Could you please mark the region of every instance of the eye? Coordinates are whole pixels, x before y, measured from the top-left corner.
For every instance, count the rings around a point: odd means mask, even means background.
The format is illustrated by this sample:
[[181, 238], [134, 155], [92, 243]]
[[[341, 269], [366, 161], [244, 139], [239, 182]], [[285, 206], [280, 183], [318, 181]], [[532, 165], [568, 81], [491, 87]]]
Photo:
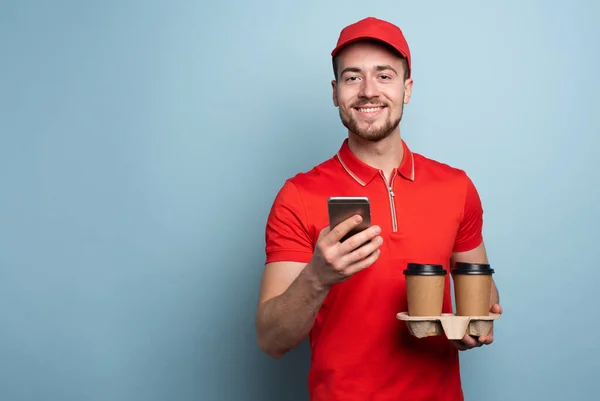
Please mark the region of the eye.
[[349, 77], [348, 77], [344, 80], [347, 82], [355, 81], [359, 78], [355, 76], [351, 76]]

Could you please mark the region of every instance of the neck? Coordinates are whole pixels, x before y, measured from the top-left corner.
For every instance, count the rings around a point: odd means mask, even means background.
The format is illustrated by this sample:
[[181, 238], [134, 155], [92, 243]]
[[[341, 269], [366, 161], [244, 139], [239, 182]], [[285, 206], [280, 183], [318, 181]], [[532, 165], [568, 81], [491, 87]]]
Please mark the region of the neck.
[[404, 151], [399, 130], [397, 128], [391, 135], [377, 142], [372, 142], [359, 137], [349, 131], [348, 140], [348, 145], [350, 149], [356, 156], [360, 160], [374, 168], [382, 170], [389, 183], [392, 172], [395, 168], [400, 166], [404, 155]]

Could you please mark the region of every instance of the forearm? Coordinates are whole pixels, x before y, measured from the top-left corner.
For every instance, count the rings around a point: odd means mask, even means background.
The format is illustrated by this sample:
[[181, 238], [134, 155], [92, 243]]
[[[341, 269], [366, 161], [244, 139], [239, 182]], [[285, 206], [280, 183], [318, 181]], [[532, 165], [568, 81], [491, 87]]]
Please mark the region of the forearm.
[[494, 305], [495, 304], [499, 304], [499, 293], [496, 285], [494, 280], [492, 280], [491, 291], [490, 302], [490, 306]]
[[303, 270], [285, 292], [263, 303], [259, 308], [256, 321], [259, 347], [271, 356], [276, 358], [281, 357], [304, 339], [310, 331], [315, 320], [317, 314], [329, 291], [318, 283], [315, 276], [312, 272], [312, 267], [309, 263]]

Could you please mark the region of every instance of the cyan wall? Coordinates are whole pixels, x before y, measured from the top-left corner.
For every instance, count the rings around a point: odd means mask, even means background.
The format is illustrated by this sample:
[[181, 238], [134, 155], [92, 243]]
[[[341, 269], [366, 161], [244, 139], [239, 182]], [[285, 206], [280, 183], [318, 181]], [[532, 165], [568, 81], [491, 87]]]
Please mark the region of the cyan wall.
[[0, 395], [1, 401], [306, 400], [307, 343], [281, 360], [270, 360], [256, 347], [253, 320], [263, 260], [263, 229], [269, 207], [284, 179], [333, 155], [346, 134], [331, 103], [329, 54], [343, 25], [371, 15], [397, 22], [405, 31], [414, 56], [414, 95], [403, 120], [402, 133], [413, 150], [467, 170], [477, 185], [485, 207], [485, 236], [505, 312], [496, 326], [496, 344], [462, 354], [465, 392], [468, 400], [597, 400], [600, 350], [598, 344], [599, 223], [600, 177], [595, 159], [600, 145], [598, 50], [600, 7], [592, 1], [417, 2], [393, 1], [141, 1], [127, 0], [98, 2], [13, 0], [0, 3]]

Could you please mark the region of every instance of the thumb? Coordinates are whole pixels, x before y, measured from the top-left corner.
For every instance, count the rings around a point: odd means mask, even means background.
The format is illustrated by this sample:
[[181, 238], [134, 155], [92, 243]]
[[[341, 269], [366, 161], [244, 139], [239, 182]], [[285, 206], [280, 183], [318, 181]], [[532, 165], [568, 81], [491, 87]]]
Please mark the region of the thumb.
[[502, 309], [500, 305], [499, 304], [495, 304], [491, 306], [490, 311], [493, 313], [502, 314]]
[[328, 225], [321, 229], [321, 231], [319, 233], [318, 238], [319, 240], [330, 233], [331, 229], [330, 229], [329, 225]]

